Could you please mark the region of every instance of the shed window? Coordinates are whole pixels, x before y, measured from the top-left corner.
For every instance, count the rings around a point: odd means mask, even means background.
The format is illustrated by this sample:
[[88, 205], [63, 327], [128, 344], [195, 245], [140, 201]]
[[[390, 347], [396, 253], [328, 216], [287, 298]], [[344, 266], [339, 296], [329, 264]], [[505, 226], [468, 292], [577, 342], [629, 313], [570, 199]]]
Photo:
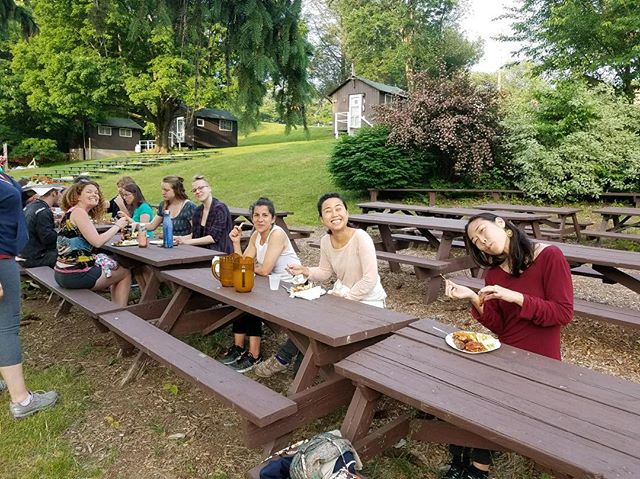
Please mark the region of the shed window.
[[229, 120], [220, 119], [219, 122], [219, 130], [224, 131], [233, 131], [233, 122]]
[[98, 128], [98, 135], [105, 136], [111, 136], [112, 134], [112, 128], [108, 126], [99, 125]]
[[389, 94], [385, 94], [384, 98], [384, 102], [385, 104], [389, 104], [393, 102], [393, 95]]
[[204, 127], [205, 125], [205, 120], [201, 118], [197, 118], [196, 122], [198, 127]]
[[132, 136], [132, 129], [130, 128], [120, 128], [119, 131], [119, 136], [122, 137], [131, 138]]

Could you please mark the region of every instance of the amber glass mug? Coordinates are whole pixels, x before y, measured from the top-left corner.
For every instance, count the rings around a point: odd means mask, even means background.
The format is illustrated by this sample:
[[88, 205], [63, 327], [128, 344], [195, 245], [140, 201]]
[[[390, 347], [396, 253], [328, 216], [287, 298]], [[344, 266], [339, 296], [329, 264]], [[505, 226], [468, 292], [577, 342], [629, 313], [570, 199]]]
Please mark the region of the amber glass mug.
[[212, 260], [211, 269], [213, 276], [220, 281], [221, 285], [225, 287], [234, 287], [234, 264], [238, 261], [241, 256], [236, 253], [232, 254], [227, 256], [216, 257]]
[[233, 285], [236, 291], [242, 293], [250, 292], [252, 290], [254, 283], [254, 259], [250, 257], [241, 257], [234, 266], [233, 277]]

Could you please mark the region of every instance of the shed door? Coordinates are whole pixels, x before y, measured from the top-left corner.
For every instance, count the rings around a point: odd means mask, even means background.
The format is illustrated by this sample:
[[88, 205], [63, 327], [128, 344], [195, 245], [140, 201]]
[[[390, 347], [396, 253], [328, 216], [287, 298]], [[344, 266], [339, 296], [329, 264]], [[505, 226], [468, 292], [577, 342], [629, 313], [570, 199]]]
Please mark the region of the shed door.
[[362, 94], [356, 94], [354, 95], [349, 95], [349, 128], [361, 128], [362, 102]]
[[181, 143], [185, 142], [185, 118], [183, 117], [177, 117], [176, 120], [176, 142]]

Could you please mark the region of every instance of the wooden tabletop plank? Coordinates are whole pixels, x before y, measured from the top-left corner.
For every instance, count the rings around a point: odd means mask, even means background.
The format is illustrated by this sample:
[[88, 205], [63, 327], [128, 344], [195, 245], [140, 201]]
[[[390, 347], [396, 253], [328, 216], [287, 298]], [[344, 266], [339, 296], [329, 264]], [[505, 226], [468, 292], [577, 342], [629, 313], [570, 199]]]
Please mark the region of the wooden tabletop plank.
[[219, 282], [212, 276], [209, 269], [195, 269], [164, 271], [160, 274], [164, 279], [170, 281], [279, 325], [284, 328], [299, 332], [330, 346], [341, 346], [392, 332], [415, 321], [416, 317], [328, 295], [312, 301], [296, 298], [290, 298], [284, 290], [270, 291], [267, 278], [256, 276], [253, 290], [249, 293], [238, 293], [232, 288], [221, 287]]
[[371, 213], [369, 214], [359, 214], [349, 215], [349, 220], [355, 223], [371, 225], [385, 225], [403, 227], [411, 227], [436, 230], [439, 231], [463, 234], [465, 229], [466, 221], [459, 219], [443, 218], [424, 216], [402, 215], [383, 213]]
[[[455, 207], [434, 207], [423, 205], [416, 205], [386, 202], [367, 202], [356, 205], [363, 209], [389, 210], [392, 211], [410, 211], [432, 215], [463, 217], [469, 217], [488, 212], [487, 211], [473, 208]], [[504, 218], [513, 221], [538, 221], [549, 218], [549, 214], [537, 213], [529, 213], [502, 211], [498, 213]]]
[[586, 263], [619, 268], [640, 269], [640, 253], [626, 250], [621, 250], [590, 246], [544, 241], [544, 243], [552, 244], [560, 248], [566, 258], [570, 262], [575, 262]]
[[[559, 361], [550, 361], [545, 357], [517, 348], [505, 347], [490, 355], [464, 355], [470, 360], [483, 363], [490, 363], [492, 367], [555, 387], [588, 397], [592, 397], [601, 389], [616, 396], [615, 400], [610, 403], [621, 409], [640, 415], [640, 384], [630, 382], [618, 377], [592, 372], [585, 372], [584, 368], [567, 362]], [[394, 334], [414, 337], [416, 332], [420, 332], [431, 335], [434, 339], [432, 344], [454, 353], [444, 341], [444, 335], [456, 329], [431, 319], [422, 319], [412, 323], [410, 327], [399, 330]], [[508, 354], [503, 353], [508, 350]]]
[[102, 248], [108, 251], [134, 260], [141, 263], [157, 268], [180, 265], [210, 262], [214, 256], [226, 255], [226, 253], [197, 246], [189, 245], [176, 245], [172, 248], [164, 248], [160, 246], [149, 244], [147, 248], [139, 248], [138, 246], [122, 247], [114, 246], [111, 242], [104, 245]]
[[633, 216], [640, 216], [640, 208], [624, 207], [603, 207], [605, 208], [594, 209], [593, 213], [604, 215], [610, 215]]
[[576, 214], [582, 210], [580, 208], [560, 207], [537, 206], [529, 205], [518, 205], [494, 203], [483, 203], [485, 204], [475, 205], [475, 208], [483, 210], [503, 210], [517, 212], [533, 212], [553, 214], [568, 215]]
[[621, 410], [594, 399], [577, 396], [567, 390], [552, 387], [502, 370], [498, 373], [490, 364], [469, 360], [470, 355], [454, 351], [450, 348], [446, 351], [414, 338], [395, 335], [370, 348], [370, 352], [420, 371], [425, 371], [432, 378], [453, 385], [487, 401], [518, 412], [581, 436], [609, 446], [630, 455], [639, 452], [636, 446], [640, 438], [640, 414]]

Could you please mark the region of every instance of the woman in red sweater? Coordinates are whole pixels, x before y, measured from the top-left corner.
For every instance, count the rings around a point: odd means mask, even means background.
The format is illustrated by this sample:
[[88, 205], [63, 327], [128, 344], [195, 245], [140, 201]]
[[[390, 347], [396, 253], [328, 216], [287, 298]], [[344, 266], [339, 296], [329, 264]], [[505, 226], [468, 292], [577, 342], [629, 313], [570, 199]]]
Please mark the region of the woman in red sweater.
[[[573, 291], [570, 268], [560, 249], [555, 246], [532, 242], [525, 234], [512, 223], [490, 213], [483, 213], [470, 218], [465, 229], [465, 241], [474, 260], [482, 267], [489, 268], [485, 280], [485, 286], [476, 293], [470, 289], [446, 280], [445, 295], [457, 299], [467, 299], [472, 303], [471, 313], [474, 318], [498, 336], [503, 343], [552, 358], [560, 360], [560, 330], [573, 319]], [[445, 479], [485, 479], [491, 463], [490, 451], [450, 446], [453, 459]]]

